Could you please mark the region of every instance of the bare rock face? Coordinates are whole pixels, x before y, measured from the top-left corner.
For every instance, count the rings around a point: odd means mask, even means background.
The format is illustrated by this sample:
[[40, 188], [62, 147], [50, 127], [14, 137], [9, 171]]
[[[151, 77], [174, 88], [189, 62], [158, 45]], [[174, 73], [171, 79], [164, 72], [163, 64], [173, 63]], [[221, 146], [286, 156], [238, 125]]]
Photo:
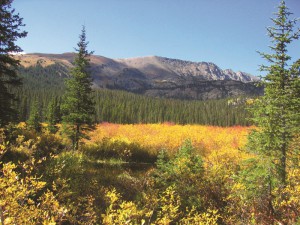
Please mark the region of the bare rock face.
[[193, 62], [167, 58], [157, 57], [158, 60], [168, 68], [173, 71], [180, 76], [192, 76], [201, 78], [204, 80], [234, 80], [244, 82], [251, 82], [258, 81], [258, 78], [249, 74], [241, 72], [239, 72], [235, 73], [234, 71], [230, 70], [223, 70], [213, 63], [201, 62]]
[[[119, 89], [155, 97], [161, 97], [187, 99], [199, 99], [204, 100], [240, 96], [259, 95], [263, 93], [263, 89], [255, 86], [254, 83], [259, 81], [258, 78], [247, 73], [241, 72], [235, 72], [229, 69], [223, 70], [213, 63], [201, 62], [193, 62], [154, 56], [123, 59], [112, 59], [100, 56], [91, 56], [91, 72], [94, 79], [94, 88], [102, 88]], [[44, 67], [52, 66], [54, 64], [60, 64], [66, 67], [72, 67], [72, 63], [75, 55], [74, 53], [66, 53], [62, 54], [29, 54], [18, 56], [21, 61], [21, 65], [28, 68], [37, 65]]]

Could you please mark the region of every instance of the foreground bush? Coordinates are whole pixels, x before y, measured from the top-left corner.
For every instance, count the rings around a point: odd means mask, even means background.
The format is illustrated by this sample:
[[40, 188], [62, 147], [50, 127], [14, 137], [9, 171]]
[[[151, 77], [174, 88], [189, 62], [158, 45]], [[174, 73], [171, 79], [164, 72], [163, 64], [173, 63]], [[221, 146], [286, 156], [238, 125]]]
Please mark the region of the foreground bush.
[[1, 164], [2, 169], [0, 179], [0, 218], [1, 224], [54, 224], [57, 222], [62, 221], [67, 210], [59, 204], [53, 192], [44, 188], [46, 183], [41, 181], [40, 179], [34, 176], [30, 175], [32, 168], [27, 165], [23, 165], [22, 169], [25, 174], [22, 175], [16, 171], [16, 165], [11, 163]]
[[205, 225], [216, 225], [219, 217], [218, 212], [213, 210], [208, 209], [206, 212], [202, 213], [197, 212], [194, 208], [187, 210], [189, 213], [184, 212], [180, 210], [181, 202], [180, 196], [176, 192], [174, 186], [169, 186], [166, 190], [162, 191], [156, 199], [152, 199], [151, 201], [156, 203], [153, 205], [146, 205], [141, 208], [133, 202], [127, 201], [122, 201], [120, 194], [113, 190], [107, 192], [106, 196], [108, 200], [109, 204], [105, 214], [103, 216], [103, 224], [110, 225], [137, 224], [164, 225], [173, 224], [186, 225], [190, 224]]

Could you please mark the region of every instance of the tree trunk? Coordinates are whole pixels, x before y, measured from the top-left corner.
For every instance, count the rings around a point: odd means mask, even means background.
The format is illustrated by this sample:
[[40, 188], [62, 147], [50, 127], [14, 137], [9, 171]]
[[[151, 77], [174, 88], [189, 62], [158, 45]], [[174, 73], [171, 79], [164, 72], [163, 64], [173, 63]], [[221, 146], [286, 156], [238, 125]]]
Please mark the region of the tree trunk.
[[281, 165], [279, 166], [281, 166], [280, 171], [281, 169], [280, 173], [281, 171], [280, 176], [282, 186], [283, 184], [283, 189], [286, 185], [286, 151], [287, 145], [285, 141], [282, 147], [281, 152], [282, 155], [280, 161], [281, 161]]
[[274, 223], [275, 215], [275, 211], [273, 206], [273, 202], [271, 201], [273, 201], [272, 190], [272, 184], [270, 176], [268, 178], [269, 182], [268, 187], [269, 190], [267, 191], [269, 192], [268, 195], [269, 195], [268, 198], [268, 210], [269, 216], [270, 222], [269, 220], [270, 225], [273, 225]]
[[80, 129], [80, 125], [78, 124], [76, 124], [76, 128], [74, 140], [74, 150], [78, 150], [79, 146], [79, 139]]

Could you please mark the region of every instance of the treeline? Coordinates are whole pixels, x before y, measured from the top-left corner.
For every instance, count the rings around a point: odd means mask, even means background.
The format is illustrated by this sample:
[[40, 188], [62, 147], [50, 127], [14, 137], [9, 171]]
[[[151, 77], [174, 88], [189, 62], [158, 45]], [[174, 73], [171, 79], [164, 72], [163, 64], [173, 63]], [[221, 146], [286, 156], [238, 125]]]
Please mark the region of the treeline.
[[[245, 108], [245, 101], [242, 99], [228, 99], [204, 101], [164, 99], [148, 97], [122, 91], [103, 89], [98, 89], [93, 92], [96, 111], [94, 117], [94, 122], [108, 122], [125, 124], [136, 123], [156, 123], [171, 122], [181, 124], [198, 124], [224, 126], [241, 125], [249, 125], [249, 121], [246, 120], [248, 114]], [[30, 116], [33, 105], [38, 105], [39, 115], [41, 122], [48, 120], [51, 113], [51, 108], [56, 107], [56, 117], [60, 118], [59, 111], [60, 105], [63, 99], [61, 99], [64, 92], [64, 79], [68, 79], [68, 73], [67, 68], [60, 64], [54, 64], [44, 68], [39, 64], [34, 67], [24, 68], [20, 68], [19, 74], [23, 79], [23, 86], [14, 91], [19, 100], [15, 105], [19, 113], [18, 121], [26, 121]]]
[[152, 98], [120, 91], [102, 90], [95, 91], [96, 110], [95, 121], [104, 121], [116, 123], [153, 123], [172, 122], [180, 124], [199, 124], [223, 126], [242, 125], [249, 125], [247, 120], [245, 120], [247, 112], [246, 112], [244, 103], [234, 105], [228, 100], [195, 101]]

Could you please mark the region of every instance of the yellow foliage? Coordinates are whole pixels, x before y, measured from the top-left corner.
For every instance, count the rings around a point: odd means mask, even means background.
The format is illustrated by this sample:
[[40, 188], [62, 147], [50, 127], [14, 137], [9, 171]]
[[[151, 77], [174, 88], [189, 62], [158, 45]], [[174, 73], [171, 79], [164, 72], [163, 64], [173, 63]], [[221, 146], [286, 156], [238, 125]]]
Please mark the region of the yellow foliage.
[[[150, 209], [147, 204], [144, 209], [139, 209], [136, 204], [130, 201], [123, 201], [120, 194], [114, 189], [111, 191], [107, 192], [106, 196], [110, 204], [107, 210], [105, 215], [102, 215], [103, 219], [103, 224], [110, 225], [138, 224], [143, 225], [143, 224], [160, 225], [178, 224], [179, 225], [217, 225], [217, 221], [220, 217], [217, 210], [212, 210], [208, 209], [207, 212], [198, 213], [194, 207], [190, 210], [186, 209], [189, 213], [183, 218], [179, 219], [183, 214], [179, 209], [181, 204], [179, 195], [175, 192], [175, 188], [171, 186], [161, 193], [161, 195], [154, 201], [157, 204], [155, 209]], [[152, 217], [155, 212], [156, 214], [154, 222]]]
[[192, 141], [193, 146], [197, 149], [197, 153], [202, 155], [202, 156], [220, 152], [225, 150], [229, 153], [232, 149], [236, 149], [243, 147], [246, 143], [248, 134], [251, 128], [252, 127], [219, 127], [195, 125], [182, 125], [160, 124], [133, 124], [123, 125], [106, 123], [104, 124], [99, 124], [94, 131], [92, 131], [89, 135], [91, 139], [87, 143], [101, 142], [105, 137], [114, 140], [119, 140], [128, 143], [137, 143], [142, 147], [146, 148], [155, 152], [156, 153], [162, 149], [167, 149], [169, 154], [171, 155], [175, 154], [184, 141], [188, 139]]
[[4, 225], [13, 224], [37, 224], [41, 223], [46, 224], [55, 224], [55, 221], [61, 217], [62, 208], [59, 204], [52, 192], [48, 191], [38, 197], [37, 193], [42, 191], [44, 188], [46, 183], [41, 181], [37, 177], [29, 175], [33, 166], [29, 165], [23, 165], [23, 171], [25, 171], [25, 177], [21, 176], [16, 170], [17, 166], [12, 163], [1, 164], [2, 169], [0, 179], [0, 224]]
[[122, 201], [119, 192], [118, 194], [114, 188], [113, 190], [106, 193], [106, 197], [107, 197], [110, 204], [106, 211], [106, 214], [102, 215], [103, 219], [103, 224], [110, 225], [114, 225], [135, 224], [144, 224], [139, 221], [143, 221], [143, 219], [142, 218], [144, 214], [147, 214], [146, 211], [138, 209], [135, 203], [128, 201]]
[[220, 217], [217, 210], [212, 210], [208, 209], [207, 212], [202, 213], [198, 213], [195, 209], [196, 208], [192, 208], [186, 217], [181, 220], [179, 224], [182, 225], [196, 225], [194, 224], [201, 225], [215, 225], [219, 224], [217, 222]]
[[20, 129], [26, 129], [27, 125], [26, 126], [26, 122], [20, 122], [19, 125], [18, 123], [16, 127]]
[[172, 185], [164, 191], [159, 199], [159, 206], [160, 208], [158, 212], [158, 216], [154, 224], [163, 225], [169, 224], [180, 216], [179, 210], [180, 204], [180, 196], [176, 194], [175, 189]]
[[283, 213], [282, 219], [285, 223], [289, 223], [294, 222], [295, 218], [299, 218], [300, 212], [300, 159], [300, 155], [298, 155], [298, 165], [294, 165], [294, 167], [288, 169], [288, 174], [287, 185], [282, 189], [275, 189], [274, 192], [274, 196], [277, 196], [274, 200], [274, 207], [279, 211]]

